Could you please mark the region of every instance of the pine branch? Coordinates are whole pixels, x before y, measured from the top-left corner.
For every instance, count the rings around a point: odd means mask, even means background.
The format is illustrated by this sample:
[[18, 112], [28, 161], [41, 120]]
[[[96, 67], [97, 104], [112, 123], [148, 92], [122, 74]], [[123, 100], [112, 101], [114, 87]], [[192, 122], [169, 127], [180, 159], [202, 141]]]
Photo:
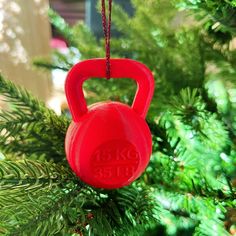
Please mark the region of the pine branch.
[[[195, 235], [229, 235], [227, 231], [225, 230], [223, 221], [226, 210], [223, 203], [219, 203], [209, 198], [203, 198], [195, 197], [190, 194], [179, 194], [156, 189], [157, 198], [157, 202], [165, 204], [166, 208], [170, 210], [185, 212], [190, 213], [192, 218], [197, 222], [198, 226], [195, 230]], [[212, 228], [208, 225], [215, 226], [213, 234]]]
[[153, 136], [153, 152], [159, 151], [162, 152], [162, 153], [170, 156], [174, 156], [176, 146], [178, 143], [178, 139], [174, 146], [171, 146], [171, 145], [168, 139], [168, 135], [166, 129], [162, 127], [156, 122], [150, 119], [148, 119], [147, 122]]
[[[81, 210], [78, 213], [77, 223], [74, 228], [75, 232], [86, 233], [90, 232], [90, 234], [98, 236], [103, 235], [111, 236], [114, 235], [132, 235], [152, 226], [157, 224], [158, 220], [159, 207], [155, 203], [154, 197], [149, 189], [141, 189], [137, 187], [128, 186], [130, 187], [115, 191], [106, 191], [88, 192], [88, 189], [80, 192], [76, 200], [76, 205], [80, 206]], [[88, 199], [85, 201], [82, 199]]]
[[[62, 165], [45, 162], [33, 161], [29, 160], [13, 161], [5, 160], [0, 162], [0, 187], [2, 191], [22, 191], [22, 190], [26, 191], [34, 189], [35, 190], [45, 187], [52, 189], [55, 185], [62, 185], [67, 183], [65, 182], [76, 180], [76, 178], [68, 167], [65, 167]], [[6, 204], [5, 202], [0, 202], [2, 206]], [[0, 195], [4, 194], [0, 191]]]
[[[177, 114], [176, 118], [171, 115], [168, 119], [168, 115], [161, 118], [159, 124], [154, 122], [149, 122], [149, 126], [154, 136], [154, 150], [158, 153], [154, 153], [143, 179], [146, 184], [158, 185], [161, 184], [165, 189], [182, 193], [189, 191], [195, 196], [207, 197], [221, 201], [233, 201], [235, 197], [235, 191], [229, 186], [225, 178], [226, 172], [223, 167], [216, 178], [214, 169], [216, 165], [221, 166], [222, 160], [218, 156], [224, 149], [227, 142], [228, 136], [224, 126], [217, 120], [215, 116], [210, 114], [204, 109], [205, 107], [200, 98], [196, 93], [191, 95], [190, 91], [186, 91], [177, 101], [174, 97], [172, 102], [174, 108], [173, 112]], [[188, 128], [182, 127], [180, 121], [173, 122], [175, 119], [179, 120], [179, 116], [184, 123], [199, 118], [204, 125], [204, 130], [197, 129], [199, 134], [195, 133], [193, 141], [187, 137], [193, 132], [188, 133]], [[204, 133], [209, 131], [213, 124], [219, 126], [212, 132], [219, 132], [222, 134], [209, 135]], [[216, 140], [211, 141], [211, 137], [215, 136], [223, 138], [221, 142], [216, 146]], [[205, 159], [208, 159], [208, 165], [205, 164]], [[176, 181], [182, 184], [172, 184]], [[200, 156], [204, 156], [204, 160], [201, 160]]]
[[75, 48], [70, 47], [70, 48], [67, 49], [67, 53], [65, 54], [60, 52], [56, 50], [53, 51], [52, 58], [48, 59], [49, 58], [37, 58], [33, 61], [33, 65], [34, 65], [39, 68], [43, 68], [48, 70], [52, 70], [57, 69], [64, 71], [68, 71], [79, 59], [81, 56], [80, 52]]
[[[214, 178], [211, 173], [206, 174], [203, 169], [200, 169], [196, 166], [194, 170], [192, 166], [187, 165], [183, 165], [183, 162], [178, 160], [178, 154], [176, 153], [175, 157], [171, 157], [159, 152], [153, 154], [147, 169], [141, 178], [145, 185], [152, 186], [153, 188], [157, 188], [161, 186], [163, 190], [183, 194], [187, 192], [191, 193], [192, 196], [196, 197], [213, 199], [218, 202], [229, 204], [233, 202], [236, 197], [236, 190], [229, 187], [227, 182], [224, 180], [223, 176], [220, 178]], [[180, 183], [182, 184], [175, 184]]]
[[[20, 132], [24, 129], [32, 129], [35, 124], [36, 124], [38, 120], [34, 117], [32, 116], [28, 116], [23, 113], [19, 110], [15, 110], [14, 112], [10, 111], [6, 111], [2, 110], [0, 113], [0, 124], [1, 138], [2, 138], [1, 142], [7, 142], [7, 140], [11, 137], [15, 137], [20, 134]], [[24, 127], [21, 126], [24, 125]]]
[[[168, 196], [169, 200], [172, 204], [171, 203], [171, 208], [179, 209], [183, 211], [187, 211], [197, 215], [197, 216], [200, 220], [203, 214], [207, 217], [205, 218], [214, 219], [223, 219], [224, 209], [222, 206], [213, 200], [209, 198], [201, 198], [192, 196], [190, 193], [181, 194], [166, 192], [162, 192], [161, 196], [164, 196], [162, 195], [163, 193], [168, 195], [165, 196]], [[178, 207], [176, 207], [176, 202], [175, 202], [178, 198]], [[218, 214], [215, 214], [218, 207], [219, 209]], [[160, 199], [159, 196], [158, 199]]]
[[13, 155], [25, 155], [29, 156], [38, 155], [42, 155], [49, 160], [53, 158], [56, 161], [61, 161], [65, 158], [64, 145], [64, 138], [70, 121], [65, 116], [58, 116], [51, 110], [46, 107], [44, 103], [40, 102], [24, 89], [16, 86], [11, 82], [6, 80], [0, 75], [0, 93], [5, 97], [5, 101], [11, 104], [12, 109], [8, 111], [1, 111], [0, 116], [0, 130], [1, 134], [0, 147], [6, 153]]
[[33, 63], [33, 65], [39, 68], [41, 68], [49, 70], [53, 70], [58, 69], [63, 71], [67, 71], [72, 67], [61, 66], [45, 60], [46, 59], [35, 59]]
[[[53, 197], [46, 193], [41, 192], [40, 196], [32, 196], [25, 202], [21, 202], [20, 205], [17, 205], [9, 207], [2, 207], [0, 215], [0, 219], [4, 219], [4, 221], [1, 220], [0, 226], [4, 228], [6, 235], [10, 235], [14, 236], [21, 235], [27, 235], [32, 234], [41, 236], [46, 234], [49, 235], [53, 235], [61, 232], [63, 228], [68, 227], [63, 217], [63, 212], [65, 208], [68, 208], [71, 202], [75, 196], [78, 190], [70, 190], [66, 193], [60, 192], [55, 191], [50, 194], [53, 194]], [[12, 216], [12, 211], [14, 208], [14, 213]]]
[[60, 232], [66, 223], [62, 218], [64, 209], [69, 207], [70, 203], [78, 192], [79, 187], [79, 183], [76, 178], [70, 170], [61, 165], [50, 163], [44, 163], [37, 161], [22, 160], [24, 161], [0, 161], [0, 204], [1, 208], [0, 217], [0, 232], [6, 235], [28, 235], [34, 231], [34, 235], [43, 235], [49, 231], [51, 236], [56, 232]]
[[[25, 89], [18, 87], [9, 80], [5, 80], [1, 74], [0, 75], [0, 94], [1, 94], [5, 97], [7, 102], [9, 102], [18, 107], [21, 109], [28, 110], [32, 111], [32, 114], [39, 111], [44, 112], [46, 109], [42, 102], [40, 102], [36, 99], [32, 97], [30, 93]], [[35, 116], [39, 114], [37, 113], [36, 113]]]

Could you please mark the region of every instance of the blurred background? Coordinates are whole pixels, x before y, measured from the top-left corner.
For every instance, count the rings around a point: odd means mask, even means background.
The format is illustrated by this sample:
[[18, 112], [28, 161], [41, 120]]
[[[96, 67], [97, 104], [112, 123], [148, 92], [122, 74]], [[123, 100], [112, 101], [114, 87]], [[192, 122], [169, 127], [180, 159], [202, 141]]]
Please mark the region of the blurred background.
[[[23, 1], [19, 0], [0, 0], [0, 69], [5, 76], [16, 83], [22, 85], [36, 96], [45, 102], [60, 115], [62, 109], [67, 108], [64, 92], [64, 81], [69, 67], [79, 61], [82, 52], [82, 59], [94, 57], [104, 57], [105, 53], [103, 46], [103, 35], [101, 17], [97, 4], [99, 0], [27, 0]], [[148, 56], [141, 56], [144, 51], [154, 53], [158, 51], [150, 51], [158, 49], [162, 57], [160, 48], [168, 48], [173, 49], [171, 45], [165, 44], [169, 39], [173, 40], [167, 35], [176, 32], [176, 28], [183, 28], [187, 26], [189, 31], [192, 25], [197, 28], [199, 24], [188, 12], [195, 9], [191, 8], [197, 4], [201, 7], [202, 2], [180, 1], [173, 0], [178, 9], [174, 9], [168, 1], [160, 1], [160, 7], [157, 13], [151, 12], [149, 18], [155, 17], [153, 22], [145, 22], [145, 16], [135, 23], [135, 17], [133, 21], [137, 26], [137, 30], [141, 30], [143, 35], [147, 30], [147, 37], [151, 37], [150, 47], [145, 49], [138, 49], [133, 45], [134, 51], [130, 53], [132, 49], [128, 41], [121, 39], [117, 43], [115, 39], [120, 37], [122, 34], [126, 35], [130, 34], [125, 29], [127, 22], [122, 25], [115, 15], [115, 22], [112, 26], [112, 54], [124, 57], [136, 58], [147, 64], [152, 70], [156, 70], [155, 65], [150, 65], [153, 60], [149, 60]], [[214, 36], [223, 42], [220, 46], [212, 40], [211, 44], [216, 48], [222, 46], [231, 48], [231, 52], [235, 47], [236, 41], [234, 38], [228, 38], [228, 28], [222, 28], [223, 23], [217, 20], [219, 19], [210, 16], [206, 23], [202, 21], [209, 34], [214, 31]], [[131, 17], [135, 15], [135, 10], [130, 0], [115, 0], [114, 2], [118, 5]], [[51, 67], [47, 62], [45, 65], [45, 58], [51, 58], [58, 65], [64, 60], [70, 61], [65, 69], [59, 66]], [[207, 68], [211, 71], [216, 71], [213, 66], [208, 63]], [[180, 6], [185, 2], [189, 2], [190, 7]], [[167, 38], [162, 38], [161, 34], [164, 29]], [[145, 41], [141, 36], [140, 45], [144, 46]], [[132, 96], [130, 98], [121, 100], [129, 103]], [[81, 23], [86, 25], [85, 29], [79, 26]], [[55, 11], [48, 15], [49, 8]], [[114, 95], [115, 100], [120, 100], [118, 95]], [[86, 40], [88, 49], [84, 51]], [[206, 17], [200, 14], [200, 20]], [[66, 55], [64, 59], [59, 59], [62, 55]], [[43, 58], [40, 62], [35, 62], [39, 58]], [[104, 90], [96, 89], [99, 93]], [[61, 19], [56, 19], [59, 17], [55, 13], [62, 17]], [[133, 33], [131, 30], [131, 43]], [[151, 48], [155, 43], [156, 40], [155, 48]], [[150, 29], [146, 24], [150, 23]], [[160, 28], [151, 29], [154, 26]], [[67, 38], [73, 38], [72, 42]], [[192, 87], [198, 87], [197, 83]], [[87, 29], [93, 33], [86, 32]], [[42, 67], [45, 69], [40, 69], [36, 67]], [[139, 24], [144, 25], [139, 28]], [[119, 31], [114, 28], [118, 27]], [[166, 30], [170, 30], [169, 34]], [[75, 38], [77, 34], [79, 38]], [[95, 37], [96, 41], [92, 41]]]
[[[96, 6], [97, 0], [28, 0], [24, 1], [20, 0], [0, 0], [0, 69], [5, 76], [16, 83], [22, 85], [36, 96], [45, 102], [58, 113], [60, 114], [61, 108], [66, 107], [66, 103], [63, 89], [66, 72], [57, 69], [49, 71], [36, 69], [33, 65], [33, 61], [38, 57], [49, 57], [54, 49], [63, 54], [67, 54], [67, 42], [58, 32], [49, 21], [48, 14], [49, 6], [63, 17], [68, 24], [72, 26], [79, 22], [84, 22], [91, 30], [97, 38], [101, 38], [103, 35], [101, 24], [101, 18]], [[124, 0], [117, 1], [117, 3], [131, 15], [133, 14], [133, 9], [130, 1]], [[113, 30], [113, 36], [118, 36], [119, 34]], [[74, 62], [79, 62], [79, 53]]]

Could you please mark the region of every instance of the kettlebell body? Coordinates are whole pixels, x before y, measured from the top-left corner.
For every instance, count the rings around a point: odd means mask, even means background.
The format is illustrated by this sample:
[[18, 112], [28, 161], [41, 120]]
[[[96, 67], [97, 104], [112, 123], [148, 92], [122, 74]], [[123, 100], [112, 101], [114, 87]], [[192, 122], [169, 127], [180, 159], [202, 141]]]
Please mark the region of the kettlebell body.
[[[138, 78], [134, 78], [137, 82], [139, 87], [132, 107], [118, 102], [102, 102], [94, 104], [87, 108], [82, 90], [82, 83], [89, 77], [105, 77], [105, 59], [94, 59], [78, 63], [70, 72], [66, 81], [66, 93], [73, 120], [68, 129], [65, 142], [65, 148], [68, 161], [72, 169], [81, 180], [94, 187], [110, 189], [119, 188], [128, 185], [140, 176], [148, 164], [152, 151], [152, 140], [149, 128], [145, 121], [145, 117], [150, 101], [146, 102], [147, 98], [150, 100], [153, 92], [154, 85], [152, 75], [148, 69], [138, 62], [126, 59], [111, 59], [112, 77], [130, 77], [134, 76], [133, 72], [138, 70]], [[139, 103], [137, 103], [137, 97], [141, 96], [140, 91], [146, 91], [146, 96], [142, 96]], [[134, 71], [129, 75], [126, 70], [129, 66], [133, 67]], [[144, 79], [148, 80], [142, 85], [146, 88], [140, 88]], [[97, 68], [94, 74], [94, 67]], [[140, 68], [145, 73], [140, 72]], [[123, 70], [123, 74], [119, 73]]]

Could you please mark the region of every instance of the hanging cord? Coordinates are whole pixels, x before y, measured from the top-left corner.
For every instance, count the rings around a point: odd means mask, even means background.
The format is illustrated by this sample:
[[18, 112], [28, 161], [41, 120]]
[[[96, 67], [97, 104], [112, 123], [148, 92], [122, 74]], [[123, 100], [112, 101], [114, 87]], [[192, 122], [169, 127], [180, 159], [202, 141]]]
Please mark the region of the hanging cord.
[[109, 79], [110, 79], [111, 72], [110, 57], [110, 47], [111, 29], [111, 18], [112, 4], [112, 0], [108, 0], [108, 21], [107, 23], [106, 11], [106, 7], [105, 0], [100, 0], [102, 1], [101, 4], [102, 10], [101, 8], [102, 20], [103, 29], [104, 33], [105, 41], [106, 59], [106, 78]]

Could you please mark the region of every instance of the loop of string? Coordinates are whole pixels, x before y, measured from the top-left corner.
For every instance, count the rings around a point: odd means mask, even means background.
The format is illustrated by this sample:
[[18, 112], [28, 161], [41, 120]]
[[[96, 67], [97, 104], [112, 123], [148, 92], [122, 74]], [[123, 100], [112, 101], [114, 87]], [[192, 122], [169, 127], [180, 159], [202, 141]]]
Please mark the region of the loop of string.
[[106, 59], [106, 78], [109, 79], [110, 79], [111, 71], [110, 73], [111, 68], [110, 61], [110, 47], [111, 29], [111, 18], [112, 4], [112, 0], [108, 0], [108, 21], [107, 23], [106, 11], [106, 7], [105, 0], [101, 0], [101, 4], [102, 10], [101, 8], [102, 20], [103, 29], [104, 33], [105, 41]]

